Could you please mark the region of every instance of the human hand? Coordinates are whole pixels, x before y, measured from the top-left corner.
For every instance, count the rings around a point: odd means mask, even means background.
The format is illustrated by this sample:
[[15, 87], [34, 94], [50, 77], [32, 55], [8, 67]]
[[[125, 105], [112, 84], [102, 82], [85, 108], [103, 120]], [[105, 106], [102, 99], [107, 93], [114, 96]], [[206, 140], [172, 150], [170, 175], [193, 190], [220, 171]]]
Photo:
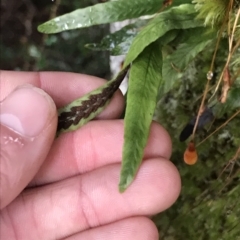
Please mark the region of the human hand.
[[[54, 140], [57, 123], [57, 114], [55, 105], [60, 107], [96, 88], [104, 83], [103, 79], [72, 73], [31, 73], [2, 71], [0, 84], [1, 92], [1, 107], [0, 118], [1, 122], [0, 197], [1, 210], [0, 217], [0, 239], [13, 240], [35, 240], [66, 239], [70, 240], [81, 239], [85, 240], [100, 239], [130, 239], [138, 240], [158, 239], [158, 233], [156, 227], [148, 217], [166, 209], [174, 203], [180, 192], [180, 180], [178, 172], [175, 167], [169, 160], [171, 153], [171, 141], [166, 131], [156, 123], [152, 123], [149, 139], [144, 156], [144, 160], [134, 181], [124, 193], [118, 193], [118, 185], [123, 142], [123, 120], [113, 120], [118, 118], [123, 110], [124, 104], [123, 98], [120, 92], [116, 92], [108, 107], [100, 114], [97, 121], [92, 121], [75, 132], [67, 133]], [[27, 86], [22, 84], [31, 84], [36, 87]]]

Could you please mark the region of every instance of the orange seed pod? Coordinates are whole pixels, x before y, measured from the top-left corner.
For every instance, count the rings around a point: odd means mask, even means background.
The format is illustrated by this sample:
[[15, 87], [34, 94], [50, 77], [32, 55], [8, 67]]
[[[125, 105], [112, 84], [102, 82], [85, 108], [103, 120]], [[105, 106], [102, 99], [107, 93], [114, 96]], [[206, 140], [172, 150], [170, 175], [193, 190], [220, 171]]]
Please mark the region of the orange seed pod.
[[192, 165], [196, 163], [198, 158], [198, 156], [195, 148], [195, 144], [193, 142], [189, 142], [188, 146], [184, 153], [184, 162], [189, 165]]

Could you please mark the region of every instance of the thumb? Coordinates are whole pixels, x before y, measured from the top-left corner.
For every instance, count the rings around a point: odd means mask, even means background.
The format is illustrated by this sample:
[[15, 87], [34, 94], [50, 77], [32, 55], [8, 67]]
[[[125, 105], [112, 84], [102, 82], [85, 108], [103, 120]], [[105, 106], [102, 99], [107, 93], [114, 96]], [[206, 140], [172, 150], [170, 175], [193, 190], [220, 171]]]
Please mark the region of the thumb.
[[1, 135], [0, 148], [0, 207], [1, 209], [11, 202], [27, 185], [37, 172], [47, 155], [55, 136], [57, 123], [57, 114], [55, 105], [52, 99], [42, 90], [31, 85], [25, 85], [16, 89], [0, 103], [0, 124]]

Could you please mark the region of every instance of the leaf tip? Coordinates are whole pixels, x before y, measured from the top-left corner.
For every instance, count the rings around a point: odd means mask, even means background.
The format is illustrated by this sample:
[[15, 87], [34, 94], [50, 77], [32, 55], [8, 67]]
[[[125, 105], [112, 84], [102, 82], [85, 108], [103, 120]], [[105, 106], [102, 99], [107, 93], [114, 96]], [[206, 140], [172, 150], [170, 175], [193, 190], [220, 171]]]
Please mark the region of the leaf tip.
[[38, 26], [37, 29], [39, 32], [48, 34], [51, 33], [55, 33], [59, 32], [55, 30], [57, 30], [57, 26], [53, 21], [49, 21], [47, 22], [46, 22]]
[[126, 190], [125, 186], [119, 184], [118, 188], [120, 193], [122, 193]]
[[42, 24], [37, 27], [38, 32], [44, 33], [43, 32], [42, 25], [44, 24]]
[[121, 176], [119, 184], [118, 188], [119, 186], [119, 192], [122, 193], [127, 189], [132, 182], [133, 180], [133, 176], [129, 175], [125, 175]]

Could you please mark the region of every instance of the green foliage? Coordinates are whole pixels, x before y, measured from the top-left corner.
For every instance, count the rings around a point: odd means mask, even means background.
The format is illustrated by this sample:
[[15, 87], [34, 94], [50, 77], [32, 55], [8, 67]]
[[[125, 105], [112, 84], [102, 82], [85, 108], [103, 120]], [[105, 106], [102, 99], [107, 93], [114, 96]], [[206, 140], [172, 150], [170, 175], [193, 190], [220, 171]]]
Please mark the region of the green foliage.
[[[61, 16], [53, 19], [39, 26], [38, 30], [43, 33], [56, 33], [64, 31], [69, 30], [88, 27], [96, 25], [110, 23], [118, 21], [122, 21], [128, 19], [133, 19], [145, 15], [150, 15], [156, 13], [161, 7], [162, 2], [158, 0], [130, 0], [119, 0], [117, 1], [111, 1], [107, 2], [76, 10], [67, 14]], [[175, 0], [173, 6], [191, 2], [191, 0]]]
[[195, 6], [197, 11], [199, 11], [198, 18], [203, 19], [205, 25], [214, 26], [219, 24], [223, 22], [228, 8], [229, 0], [215, 0], [211, 1], [201, 0], [193, 0], [194, 4], [195, 3], [197, 4]]
[[145, 15], [152, 14], [159, 10], [161, 6], [161, 2], [157, 0], [152, 0], [148, 1], [144, 0], [136, 0], [132, 1], [126, 0], [122, 0], [120, 1], [111, 1], [104, 3], [99, 4], [81, 9], [76, 10], [72, 12], [53, 19], [39, 26], [38, 29], [40, 32], [47, 33], [56, 33], [68, 30], [79, 28], [87, 27], [95, 25], [103, 24], [135, 18]]
[[[229, 54], [228, 33], [232, 31], [236, 15], [237, 4], [235, 0], [230, 18], [226, 18], [228, 1], [224, 0], [204, 1], [195, 1], [195, 5], [186, 0], [173, 1], [173, 5], [166, 8], [159, 6], [163, 2], [156, 0], [118, 0], [98, 4], [63, 15], [49, 21], [39, 26], [39, 30], [46, 33], [54, 33], [72, 29], [85, 27], [140, 17], [144, 15], [155, 14], [146, 20], [136, 19], [134, 23], [122, 29], [103, 38], [100, 44], [88, 44], [87, 47], [99, 51], [109, 51], [114, 55], [127, 53], [123, 68], [131, 64], [125, 119], [123, 159], [119, 187], [120, 192], [125, 190], [134, 179], [142, 160], [143, 153], [148, 137], [150, 124], [153, 116], [158, 96], [158, 107], [155, 118], [171, 133], [173, 141], [173, 153], [172, 160], [177, 166], [181, 174], [183, 187], [181, 195], [177, 203], [170, 209], [159, 216], [154, 217], [156, 224], [161, 229], [162, 239], [214, 239], [235, 240], [239, 235], [239, 208], [236, 203], [240, 194], [239, 173], [239, 164], [234, 156], [240, 145], [239, 114], [226, 125], [226, 121], [240, 108], [239, 49], [239, 26], [237, 25], [233, 41], [235, 52], [231, 52], [231, 60], [227, 67], [230, 73], [230, 79], [221, 82], [221, 76]], [[209, 70], [213, 70], [215, 76], [210, 82], [210, 87], [206, 95], [206, 104], [212, 107], [215, 117], [214, 123], [196, 134], [195, 143], [201, 142], [204, 138], [224, 124], [226, 126], [201, 143], [197, 148], [199, 157], [198, 163], [191, 167], [183, 165], [181, 159], [187, 145], [179, 142], [178, 137], [182, 129], [189, 120], [195, 116], [200, 105], [200, 101], [207, 82], [206, 75]], [[229, 84], [230, 89], [226, 94], [228, 100], [223, 104], [218, 101], [219, 96], [223, 94], [224, 84]], [[97, 90], [97, 94], [104, 95], [104, 87]], [[211, 65], [215, 48], [218, 49], [216, 57]], [[93, 93], [89, 93], [86, 98], [90, 99]], [[223, 19], [229, 20], [228, 24], [223, 23]], [[230, 84], [233, 75], [235, 80], [233, 84]], [[111, 97], [106, 95], [105, 101]], [[90, 119], [84, 118], [84, 123]], [[66, 109], [72, 108], [70, 104]], [[229, 208], [231, 213], [227, 215]], [[221, 41], [217, 44], [219, 37]], [[222, 26], [222, 32], [219, 31]]]
[[142, 27], [146, 25], [148, 21], [146, 20], [140, 20], [132, 24], [130, 24], [115, 32], [106, 36], [102, 39], [101, 43], [91, 43], [86, 45], [86, 47], [92, 50], [99, 51], [110, 51], [113, 56], [126, 54], [128, 52], [133, 40], [136, 36]]
[[134, 178], [141, 163], [144, 149], [148, 139], [149, 131], [155, 109], [157, 98], [158, 89], [161, 83], [162, 78], [161, 75], [161, 46], [158, 41], [145, 49], [132, 64], [130, 72], [127, 104], [124, 128], [124, 142], [121, 175], [119, 186], [119, 190], [122, 192], [130, 185]]
[[170, 10], [161, 13], [146, 25], [133, 41], [133, 42], [127, 55], [124, 64], [127, 65], [133, 61], [143, 50], [147, 46], [161, 37], [169, 31], [173, 29], [182, 29], [193, 28], [201, 26], [203, 24], [199, 21], [193, 21], [196, 15], [193, 5], [185, 4], [178, 7], [171, 8]]
[[234, 110], [236, 110], [240, 108], [240, 85], [238, 85], [233, 88], [229, 90], [228, 97], [226, 103], [217, 105], [217, 109], [215, 110], [218, 115], [219, 116], [223, 116], [226, 112], [230, 112]]
[[[235, 117], [228, 125], [197, 147], [199, 157], [197, 165], [191, 166], [186, 166], [183, 162], [183, 153], [186, 147], [185, 143], [180, 143], [178, 139], [181, 130], [184, 126], [196, 113], [201, 99], [198, 97], [201, 92], [201, 88], [197, 87], [202, 80], [202, 67], [208, 59], [198, 56], [191, 65], [191, 74], [188, 74], [183, 77], [184, 81], [176, 83], [169, 93], [161, 98], [158, 104], [156, 119], [168, 130], [171, 136], [174, 150], [171, 159], [177, 167], [180, 172], [182, 180], [182, 189], [181, 194], [176, 204], [166, 211], [154, 217], [154, 220], [160, 230], [161, 235], [161, 239], [195, 239], [232, 240], [239, 239], [240, 234], [239, 225], [239, 217], [240, 209], [238, 205], [238, 200], [240, 192], [240, 169], [237, 161], [232, 164], [228, 161], [232, 159], [240, 145], [240, 135], [239, 128], [240, 116]], [[222, 124], [234, 113], [239, 109], [239, 86], [230, 90], [227, 102], [223, 105], [219, 104], [215, 112], [216, 118], [213, 125], [207, 127], [197, 134], [196, 142], [201, 141]]]
[[185, 70], [190, 62], [201, 52], [215, 40], [216, 31], [212, 30], [207, 32], [206, 29], [202, 27], [195, 27], [197, 28], [188, 29], [182, 32], [184, 39], [182, 39], [182, 43], [179, 44], [177, 49], [171, 54], [166, 57], [163, 62], [163, 70], [162, 68], [164, 79], [164, 84], [161, 89], [163, 93], [167, 93], [173, 86], [176, 80], [180, 79], [183, 75], [184, 70]]

